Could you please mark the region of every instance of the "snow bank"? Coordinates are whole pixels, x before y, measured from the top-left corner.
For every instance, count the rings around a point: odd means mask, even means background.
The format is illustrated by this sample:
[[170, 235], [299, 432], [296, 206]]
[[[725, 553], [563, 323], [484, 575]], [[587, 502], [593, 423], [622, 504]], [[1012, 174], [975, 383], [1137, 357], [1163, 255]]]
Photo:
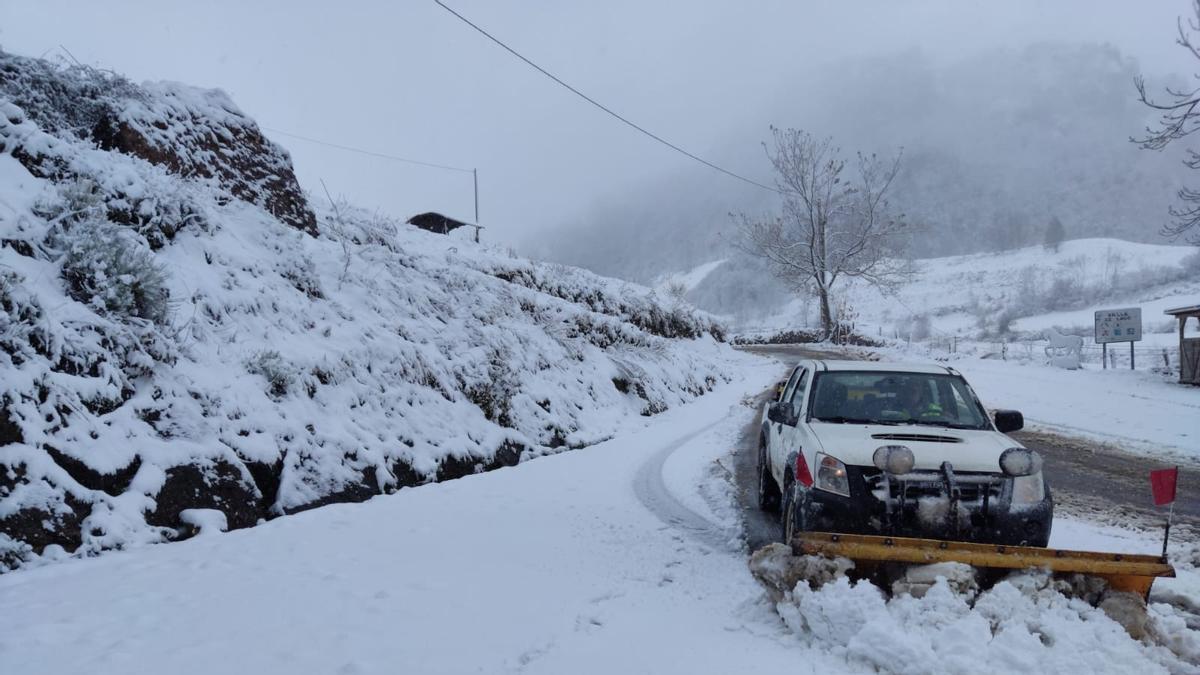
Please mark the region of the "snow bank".
[[198, 509], [219, 510], [231, 530], [334, 501], [358, 501], [420, 483], [449, 479], [604, 440], [641, 415], [651, 415], [691, 400], [729, 377], [731, 358], [715, 322], [639, 287], [568, 268], [518, 259], [460, 240], [426, 233], [346, 205], [314, 207], [274, 179], [291, 171], [285, 152], [261, 142], [255, 126], [223, 94], [170, 84], [137, 86], [83, 69], [55, 70], [38, 61], [2, 55], [7, 68], [0, 81], [9, 100], [0, 100], [0, 570], [49, 551], [82, 555], [185, 536], [192, 529], [181, 514]]
[[835, 651], [851, 665], [889, 674], [1053, 672], [1128, 673], [1192, 673], [1194, 632], [1187, 629], [1168, 607], [1155, 605], [1144, 621], [1156, 639], [1136, 640], [1103, 609], [1068, 593], [1045, 575], [1025, 573], [1014, 575], [979, 594], [956, 592], [945, 578], [938, 578], [920, 598], [903, 593], [889, 599], [869, 582], [852, 582], [844, 576], [815, 590], [802, 581], [778, 606], [781, 617], [807, 646]]

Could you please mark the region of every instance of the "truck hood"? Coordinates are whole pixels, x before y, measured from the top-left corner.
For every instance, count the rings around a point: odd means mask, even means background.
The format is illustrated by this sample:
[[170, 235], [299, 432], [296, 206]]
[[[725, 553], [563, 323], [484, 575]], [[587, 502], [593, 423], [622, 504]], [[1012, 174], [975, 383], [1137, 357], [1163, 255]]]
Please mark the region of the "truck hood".
[[999, 458], [1004, 449], [1022, 446], [1009, 437], [993, 430], [972, 430], [950, 429], [920, 425], [872, 425], [813, 422], [809, 426], [817, 438], [823, 452], [836, 458], [848, 465], [873, 466], [873, 455], [876, 449], [885, 445], [904, 445], [913, 451], [916, 469], [936, 470], [948, 460], [956, 471], [1000, 473]]

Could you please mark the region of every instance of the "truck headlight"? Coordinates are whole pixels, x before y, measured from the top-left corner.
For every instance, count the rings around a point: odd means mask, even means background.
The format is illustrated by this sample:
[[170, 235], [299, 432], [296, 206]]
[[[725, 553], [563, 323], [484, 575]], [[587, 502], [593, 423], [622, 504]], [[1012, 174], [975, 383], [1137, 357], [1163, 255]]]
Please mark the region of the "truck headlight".
[[1042, 473], [1038, 472], [1030, 475], [1013, 478], [1013, 491], [1012, 504], [1033, 504], [1041, 502], [1045, 497], [1045, 490]]
[[817, 471], [814, 483], [814, 487], [839, 495], [849, 497], [850, 493], [848, 477], [844, 463], [834, 457], [818, 452], [816, 456]]

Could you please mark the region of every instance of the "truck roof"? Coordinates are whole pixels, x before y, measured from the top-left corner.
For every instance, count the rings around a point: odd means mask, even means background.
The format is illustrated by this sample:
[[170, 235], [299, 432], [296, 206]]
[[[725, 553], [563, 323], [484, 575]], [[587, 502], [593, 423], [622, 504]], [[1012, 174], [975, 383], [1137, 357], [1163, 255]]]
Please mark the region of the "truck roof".
[[939, 364], [872, 361], [833, 360], [815, 360], [818, 371], [823, 369], [833, 371], [875, 371], [944, 374], [955, 371], [945, 366]]

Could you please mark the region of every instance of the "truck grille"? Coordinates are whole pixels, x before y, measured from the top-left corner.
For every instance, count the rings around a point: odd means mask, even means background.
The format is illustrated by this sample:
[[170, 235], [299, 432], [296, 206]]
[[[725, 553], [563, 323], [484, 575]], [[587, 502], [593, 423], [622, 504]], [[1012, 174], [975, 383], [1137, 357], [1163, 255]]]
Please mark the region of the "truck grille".
[[952, 443], [962, 443], [963, 439], [953, 436], [929, 434], [905, 433], [880, 433], [871, 435], [873, 439], [884, 440], [919, 442]]
[[[921, 471], [899, 476], [893, 476], [889, 483], [890, 492], [888, 496], [894, 500], [902, 499], [907, 502], [914, 502], [924, 497], [949, 497], [941, 472], [929, 471]], [[1004, 478], [995, 474], [985, 473], [959, 473], [955, 472], [955, 484], [959, 491], [960, 501], [964, 506], [973, 503], [982, 503], [986, 494], [989, 502], [994, 504], [1000, 497], [1003, 488]], [[882, 501], [884, 484], [882, 472], [865, 468], [863, 475], [869, 490]]]

